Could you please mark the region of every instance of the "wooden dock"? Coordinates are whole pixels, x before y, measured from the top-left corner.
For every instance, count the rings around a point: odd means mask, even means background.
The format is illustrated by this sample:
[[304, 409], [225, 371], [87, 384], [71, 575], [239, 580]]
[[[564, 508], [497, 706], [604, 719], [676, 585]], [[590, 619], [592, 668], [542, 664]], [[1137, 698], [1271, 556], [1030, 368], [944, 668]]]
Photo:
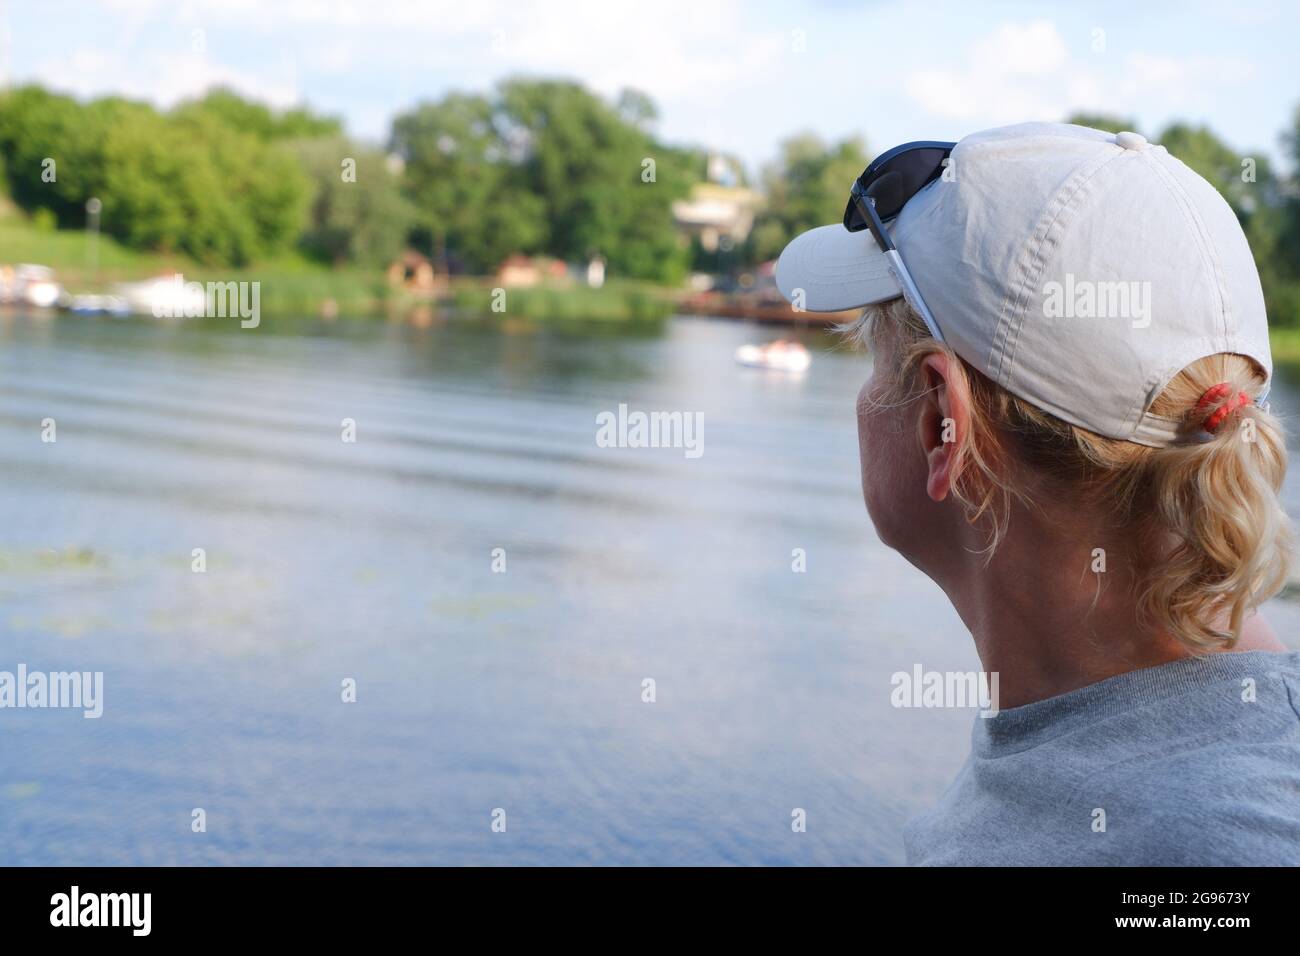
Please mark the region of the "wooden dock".
[[685, 314], [806, 327], [829, 327], [855, 319], [859, 314], [859, 310], [828, 313], [797, 311], [784, 301], [776, 302], [766, 297], [712, 293], [700, 293], [685, 298], [678, 303], [679, 312]]

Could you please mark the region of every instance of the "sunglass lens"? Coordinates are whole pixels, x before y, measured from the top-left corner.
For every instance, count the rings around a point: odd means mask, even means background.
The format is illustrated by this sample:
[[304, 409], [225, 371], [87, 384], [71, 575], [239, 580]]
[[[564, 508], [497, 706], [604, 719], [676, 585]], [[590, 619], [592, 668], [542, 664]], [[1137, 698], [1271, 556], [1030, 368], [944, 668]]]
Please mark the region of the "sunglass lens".
[[[874, 203], [874, 208], [881, 221], [888, 221], [897, 217], [905, 204], [930, 182], [942, 174], [944, 161], [950, 153], [951, 145], [921, 146], [905, 149], [875, 168], [869, 168], [857, 182]], [[846, 207], [843, 223], [847, 231], [856, 232], [868, 227], [867, 221], [854, 197], [850, 199]]]
[[867, 222], [860, 209], [857, 202], [851, 197], [846, 207], [843, 223], [846, 229], [851, 232], [857, 232], [867, 227]]
[[901, 154], [877, 171], [867, 191], [876, 199], [876, 209], [883, 220], [892, 219], [900, 213], [904, 205], [926, 185], [942, 173], [944, 160], [948, 154], [947, 150], [936, 148], [921, 148]]
[[896, 217], [913, 193], [909, 192], [910, 180], [899, 168], [891, 168], [875, 178], [865, 191], [875, 202], [877, 211], [883, 220]]

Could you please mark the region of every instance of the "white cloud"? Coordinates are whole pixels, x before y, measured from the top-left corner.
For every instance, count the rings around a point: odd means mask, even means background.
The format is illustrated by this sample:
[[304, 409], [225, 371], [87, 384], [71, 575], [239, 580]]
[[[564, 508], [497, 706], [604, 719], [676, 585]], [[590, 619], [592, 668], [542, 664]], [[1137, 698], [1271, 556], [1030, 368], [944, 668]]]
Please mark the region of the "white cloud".
[[[1195, 37], [1173, 34], [1130, 2], [1105, 18], [1110, 52], [1092, 52], [1095, 13], [1058, 6], [1049, 13], [989, 19], [984, 7], [930, 0], [899, 0], [883, 4], [743, 4], [742, 0], [568, 0], [560, 6], [489, 0], [103, 0], [76, 15], [78, 31], [62, 30], [64, 3], [9, 6], [14, 29], [10, 75], [86, 95], [121, 92], [165, 105], [219, 82], [281, 106], [304, 94], [315, 108], [342, 114], [353, 134], [382, 139], [393, 114], [451, 90], [485, 90], [504, 77], [521, 74], [572, 78], [607, 96], [628, 85], [645, 90], [661, 107], [660, 133], [674, 141], [702, 142], [740, 153], [753, 165], [770, 158], [780, 137], [804, 127], [831, 138], [862, 133], [874, 148], [911, 138], [959, 136], [978, 128], [1033, 119], [1057, 120], [1077, 109], [1135, 116], [1147, 131], [1175, 117], [1205, 120], [1236, 141], [1270, 141], [1291, 110], [1285, 24], [1265, 31], [1233, 27], [1233, 13], [1202, 0], [1205, 24]], [[207, 35], [206, 61], [189, 59], [191, 30]], [[791, 43], [796, 29], [807, 36], [803, 53]]]
[[1040, 77], [1058, 71], [1068, 59], [1065, 41], [1056, 25], [1044, 19], [1023, 24], [1003, 23], [993, 33], [974, 44], [969, 57], [970, 70], [983, 75]]
[[959, 70], [930, 70], [913, 72], [904, 78], [903, 89], [922, 108], [939, 117], [963, 120], [983, 119], [994, 123], [1058, 118], [1066, 104], [1066, 91], [1059, 80], [1069, 59], [1065, 42], [1057, 27], [1049, 21], [1039, 20], [1024, 24], [1004, 23], [987, 36], [976, 41], [968, 51], [965, 64]]
[[1246, 85], [1255, 78], [1255, 66], [1244, 59], [1220, 56], [1182, 56], [1134, 51], [1121, 60], [1085, 53], [1072, 57], [1058, 28], [1047, 20], [1022, 24], [1005, 23], [970, 45], [959, 69], [917, 71], [904, 76], [903, 89], [918, 106], [937, 117], [964, 121], [973, 127], [1029, 120], [1058, 120], [1075, 111], [1098, 111], [1129, 115], [1163, 116], [1202, 104], [1228, 87]]
[[1184, 61], [1174, 57], [1136, 53], [1130, 55], [1127, 60], [1128, 73], [1125, 84], [1134, 90], [1154, 85], [1161, 86], [1171, 86], [1185, 81], [1187, 71]]
[[1116, 93], [1127, 100], [1140, 99], [1158, 104], [1165, 109], [1178, 109], [1203, 99], [1208, 90], [1223, 91], [1227, 88], [1245, 86], [1256, 77], [1256, 69], [1253, 64], [1240, 58], [1199, 56], [1181, 57], [1135, 52], [1126, 59], [1125, 71], [1116, 84]]
[[[522, 6], [498, 0], [416, 2], [412, 0], [280, 0], [193, 0], [180, 4], [158, 0], [111, 0], [127, 23], [118, 22], [125, 35], [115, 43], [101, 33], [92, 47], [61, 54], [38, 65], [37, 80], [82, 94], [124, 92], [168, 104], [218, 82], [280, 105], [297, 97], [296, 57], [306, 72], [340, 76], [378, 58], [382, 69], [408, 73], [435, 72], [463, 88], [481, 88], [508, 74], [575, 76], [607, 96], [629, 85], [644, 90], [661, 103], [674, 99], [717, 100], [765, 75], [790, 47], [789, 31], [757, 25], [737, 0], [657, 0], [653, 5], [608, 3], [604, 0], [571, 0], [560, 15], [547, 5]], [[248, 47], [254, 37], [273, 38], [284, 52], [279, 64], [258, 63]], [[195, 29], [206, 36], [207, 59], [190, 61], [165, 51], [185, 52]], [[102, 53], [106, 48], [124, 51], [116, 57]]]
[[199, 95], [213, 86], [227, 86], [243, 94], [280, 108], [296, 104], [300, 98], [292, 62], [283, 62], [271, 71], [255, 74], [225, 66], [200, 53], [164, 53], [146, 59], [94, 49], [78, 49], [64, 55], [42, 61], [35, 70], [35, 80], [53, 89], [87, 97], [113, 93], [166, 106]]

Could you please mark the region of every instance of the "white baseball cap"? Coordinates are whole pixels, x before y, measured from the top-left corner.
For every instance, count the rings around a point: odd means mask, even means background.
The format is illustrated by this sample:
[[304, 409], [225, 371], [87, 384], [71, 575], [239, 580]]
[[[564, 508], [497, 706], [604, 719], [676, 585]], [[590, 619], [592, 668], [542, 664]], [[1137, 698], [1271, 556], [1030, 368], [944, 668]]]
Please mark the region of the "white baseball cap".
[[1008, 391], [1063, 420], [1109, 437], [1157, 447], [1178, 441], [1184, 423], [1148, 412], [1150, 404], [1178, 372], [1202, 356], [1235, 352], [1253, 359], [1271, 381], [1272, 365], [1263, 295], [1252, 253], [1234, 213], [1216, 189], [1165, 150], [1133, 132], [1112, 133], [1065, 124], [1029, 123], [977, 132], [956, 143], [944, 173], [906, 202], [889, 231], [898, 253], [882, 253], [870, 231], [849, 232], [841, 223], [812, 229], [790, 242], [777, 263], [776, 280], [783, 296], [811, 311], [845, 311], [905, 296], [960, 357]]

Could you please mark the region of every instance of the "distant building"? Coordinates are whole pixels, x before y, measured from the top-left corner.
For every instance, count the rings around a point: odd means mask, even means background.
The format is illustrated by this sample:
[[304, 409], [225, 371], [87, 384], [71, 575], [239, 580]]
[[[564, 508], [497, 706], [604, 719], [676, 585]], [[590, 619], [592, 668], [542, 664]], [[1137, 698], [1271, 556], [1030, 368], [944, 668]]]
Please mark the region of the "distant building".
[[690, 236], [697, 237], [705, 251], [714, 252], [721, 246], [734, 246], [745, 242], [752, 228], [759, 200], [756, 191], [736, 185], [740, 176], [732, 163], [724, 157], [713, 155], [708, 160], [708, 181], [695, 184], [688, 198], [673, 203], [672, 210], [678, 229]]
[[521, 288], [535, 286], [544, 281], [555, 283], [566, 282], [571, 279], [568, 268], [563, 261], [545, 256], [530, 257], [520, 254], [512, 254], [499, 265], [496, 275], [496, 280], [500, 286]]
[[390, 285], [404, 289], [409, 292], [432, 293], [446, 286], [447, 282], [446, 276], [437, 271], [432, 261], [415, 250], [407, 249], [388, 267], [387, 276]]

